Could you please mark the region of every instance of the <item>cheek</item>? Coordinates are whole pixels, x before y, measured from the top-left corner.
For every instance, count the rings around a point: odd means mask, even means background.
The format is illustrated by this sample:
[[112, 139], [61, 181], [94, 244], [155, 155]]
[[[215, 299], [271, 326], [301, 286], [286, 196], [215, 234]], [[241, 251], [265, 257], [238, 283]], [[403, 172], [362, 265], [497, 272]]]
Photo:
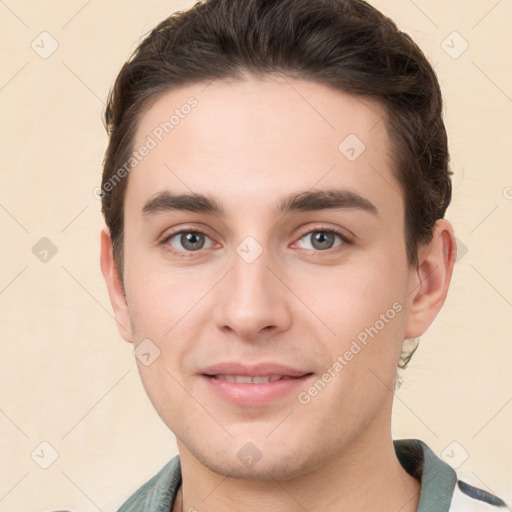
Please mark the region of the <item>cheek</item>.
[[370, 261], [368, 257], [365, 262], [363, 258], [356, 264], [351, 264], [323, 269], [298, 280], [294, 278], [293, 288], [311, 312], [313, 312], [324, 329], [340, 339], [350, 339], [366, 328], [378, 321], [382, 315], [389, 311], [386, 320], [395, 319], [398, 306], [392, 307], [396, 303], [402, 305], [404, 301], [407, 276], [402, 267], [391, 260]]
[[[405, 262], [400, 260], [400, 254], [395, 258], [383, 257], [358, 261], [358, 265], [351, 265], [344, 268], [331, 269], [330, 274], [315, 280], [315, 288], [311, 287], [308, 296], [311, 309], [318, 313], [321, 321], [321, 330], [326, 334], [320, 337], [329, 356], [331, 366], [341, 355], [343, 368], [337, 375], [338, 389], [351, 388], [354, 400], [365, 400], [364, 394], [372, 390], [378, 395], [386, 392], [387, 387], [394, 388], [394, 380], [405, 328], [405, 300], [407, 284], [407, 276]], [[350, 399], [341, 391], [339, 397], [344, 400]], [[306, 292], [306, 283], [303, 290], [300, 294]]]
[[130, 244], [128, 239], [126, 244], [125, 271], [125, 284], [128, 304], [130, 311], [137, 319], [138, 323], [150, 324], [156, 326], [162, 323], [170, 323], [180, 310], [180, 305], [186, 302], [191, 290], [191, 286], [186, 286], [186, 273], [179, 269], [172, 269], [162, 264], [162, 259], [155, 256], [158, 251], [145, 251]]
[[200, 335], [201, 331], [207, 324], [212, 307], [207, 307], [219, 274], [218, 270], [206, 269], [199, 273], [197, 269], [183, 267], [179, 268], [163, 265], [159, 267], [141, 264], [135, 271], [135, 266], [128, 270], [126, 277], [127, 284], [126, 289], [129, 314], [135, 330], [134, 336], [136, 342], [148, 338], [158, 346], [167, 364], [173, 367], [189, 352], [194, 350], [198, 341], [204, 337]]

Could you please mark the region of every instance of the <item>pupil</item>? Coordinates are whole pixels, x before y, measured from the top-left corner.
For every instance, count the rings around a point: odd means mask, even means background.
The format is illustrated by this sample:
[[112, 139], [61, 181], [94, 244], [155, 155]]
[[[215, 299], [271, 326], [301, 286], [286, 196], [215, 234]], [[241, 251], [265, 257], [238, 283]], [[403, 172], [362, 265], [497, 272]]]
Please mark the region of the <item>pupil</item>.
[[329, 248], [329, 247], [332, 243], [333, 233], [321, 232], [316, 232], [315, 236], [314, 237], [314, 241], [319, 243], [319, 247], [316, 248], [324, 249]]
[[201, 248], [202, 244], [199, 244], [199, 247], [197, 247], [198, 241], [199, 243], [201, 239], [199, 233], [189, 232], [189, 233], [182, 235], [182, 242], [183, 246], [192, 250], [197, 250]]

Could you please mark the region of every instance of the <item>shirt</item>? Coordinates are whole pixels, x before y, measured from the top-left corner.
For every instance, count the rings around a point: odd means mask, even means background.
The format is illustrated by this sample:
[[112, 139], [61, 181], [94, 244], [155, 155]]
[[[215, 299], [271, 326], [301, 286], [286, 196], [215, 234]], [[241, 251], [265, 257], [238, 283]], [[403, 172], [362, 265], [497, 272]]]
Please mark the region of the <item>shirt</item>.
[[[420, 481], [421, 489], [417, 512], [502, 512], [508, 508], [504, 501], [484, 490], [477, 488], [458, 479], [454, 469], [438, 457], [423, 441], [416, 439], [393, 440], [397, 458], [406, 471]], [[133, 494], [121, 507], [117, 512], [171, 512], [175, 498], [182, 481], [180, 460], [179, 455], [169, 461], [160, 471]]]

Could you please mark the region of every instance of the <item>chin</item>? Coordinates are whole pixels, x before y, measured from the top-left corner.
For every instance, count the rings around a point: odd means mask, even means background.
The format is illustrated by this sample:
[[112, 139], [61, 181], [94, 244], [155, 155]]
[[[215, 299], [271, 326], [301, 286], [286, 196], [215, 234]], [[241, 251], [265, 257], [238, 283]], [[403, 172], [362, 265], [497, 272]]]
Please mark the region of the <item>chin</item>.
[[[241, 448], [234, 448], [232, 439], [229, 448], [213, 453], [210, 448], [202, 448], [198, 451], [190, 450], [193, 456], [204, 466], [213, 472], [228, 478], [258, 481], [280, 480], [279, 481], [291, 480], [309, 473], [316, 464], [308, 457], [308, 453], [304, 449], [290, 448], [298, 445], [294, 443], [279, 442], [280, 450], [270, 447], [262, 441], [257, 444], [264, 447], [260, 450], [250, 440], [242, 444]], [[237, 447], [241, 443], [236, 443]]]

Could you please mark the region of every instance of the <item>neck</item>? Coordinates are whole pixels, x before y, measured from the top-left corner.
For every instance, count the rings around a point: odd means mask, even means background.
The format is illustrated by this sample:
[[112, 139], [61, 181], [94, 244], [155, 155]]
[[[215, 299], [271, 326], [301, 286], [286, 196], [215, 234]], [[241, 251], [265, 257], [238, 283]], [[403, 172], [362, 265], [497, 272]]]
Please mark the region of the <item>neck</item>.
[[395, 454], [390, 429], [385, 429], [368, 430], [345, 449], [341, 455], [337, 453], [329, 460], [312, 462], [310, 471], [287, 481], [278, 481], [269, 476], [269, 480], [246, 480], [227, 477], [213, 472], [200, 463], [178, 439], [182, 473], [182, 485], [173, 512], [195, 511], [208, 512], [230, 512], [234, 510], [243, 510], [247, 512], [296, 512], [304, 509], [310, 512], [332, 512], [342, 510], [357, 512], [376, 510], [383, 512], [416, 512], [420, 491], [420, 483], [403, 469]]

